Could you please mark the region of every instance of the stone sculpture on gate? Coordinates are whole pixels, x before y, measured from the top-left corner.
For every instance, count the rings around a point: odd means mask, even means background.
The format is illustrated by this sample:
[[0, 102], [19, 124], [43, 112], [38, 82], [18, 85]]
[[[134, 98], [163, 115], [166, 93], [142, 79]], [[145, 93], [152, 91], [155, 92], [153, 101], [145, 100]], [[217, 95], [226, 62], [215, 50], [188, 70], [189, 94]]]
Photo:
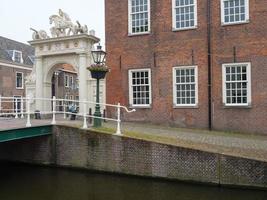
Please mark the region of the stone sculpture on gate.
[[[61, 9], [59, 9], [58, 14], [59, 15], [51, 15], [49, 18], [49, 22], [52, 26], [53, 25], [50, 29], [51, 35], [52, 38], [68, 36], [73, 35], [84, 34], [88, 34], [88, 29], [87, 25], [82, 26], [79, 21], [76, 21], [76, 23], [72, 23], [71, 19], [67, 13], [66, 13]], [[32, 36], [33, 40], [44, 39], [48, 39], [49, 37], [45, 31], [43, 30], [38, 31], [34, 29], [31, 28], [32, 31], [34, 31]]]

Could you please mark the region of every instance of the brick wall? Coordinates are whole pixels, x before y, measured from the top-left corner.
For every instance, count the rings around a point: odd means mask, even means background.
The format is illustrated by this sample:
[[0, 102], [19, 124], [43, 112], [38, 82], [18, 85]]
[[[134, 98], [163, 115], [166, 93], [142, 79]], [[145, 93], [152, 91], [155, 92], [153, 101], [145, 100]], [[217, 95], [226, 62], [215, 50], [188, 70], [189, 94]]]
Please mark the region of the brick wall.
[[192, 181], [216, 184], [242, 186], [267, 187], [267, 179], [266, 174], [267, 166], [266, 162], [222, 155], [216, 153], [206, 152], [150, 142], [124, 137], [113, 136], [108, 134], [102, 134], [74, 128], [59, 126], [54, 126], [53, 131], [53, 136], [48, 136], [0, 144], [0, 159], [47, 165], [55, 165], [63, 167], [81, 168], [85, 169], [132, 175], [163, 178], [177, 180]]
[[[146, 35], [128, 36], [128, 0], [106, 0], [106, 49], [108, 54], [107, 63], [111, 70], [107, 77], [107, 103], [121, 103], [129, 106], [128, 70], [138, 68], [150, 68], [152, 77], [152, 108], [140, 109], [130, 115], [124, 115], [125, 120], [136, 121], [144, 121], [163, 124], [162, 123], [181, 127], [208, 128], [208, 88], [207, 31], [207, 0], [198, 1], [198, 25], [197, 29], [172, 32], [172, 25], [171, 0], [151, 0], [151, 33]], [[213, 120], [213, 129], [247, 132], [267, 133], [267, 106], [266, 102], [267, 96], [266, 90], [267, 60], [267, 6], [265, 1], [250, 0], [250, 23], [241, 25], [221, 26], [219, 1], [212, 1], [212, 68]], [[252, 62], [252, 108], [224, 108], [222, 101], [222, 63], [233, 62], [233, 47], [236, 47], [236, 62]], [[172, 68], [176, 66], [186, 66], [188, 65], [198, 65], [198, 71], [199, 103], [197, 108], [173, 108], [172, 73]]]
[[22, 69], [13, 68], [2, 66], [0, 66], [0, 95], [8, 97], [15, 96], [25, 96], [25, 80], [24, 81], [24, 88], [22, 89], [16, 89], [16, 72], [22, 72], [24, 76], [24, 80], [26, 77], [26, 76], [30, 74], [32, 72], [30, 70], [26, 70]]

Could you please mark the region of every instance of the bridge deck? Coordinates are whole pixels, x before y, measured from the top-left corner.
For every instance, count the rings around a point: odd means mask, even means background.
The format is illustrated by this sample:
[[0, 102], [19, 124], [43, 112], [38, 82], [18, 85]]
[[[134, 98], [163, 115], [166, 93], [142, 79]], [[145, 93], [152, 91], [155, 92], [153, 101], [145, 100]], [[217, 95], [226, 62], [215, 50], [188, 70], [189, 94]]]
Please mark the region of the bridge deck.
[[[17, 129], [21, 128], [25, 128], [26, 124], [26, 119], [22, 119], [6, 118], [0, 118], [0, 131], [7, 130]], [[78, 120], [72, 121], [61, 118], [60, 118], [58, 119], [57, 120], [57, 124], [70, 125], [80, 127], [82, 127], [83, 122], [82, 120]], [[45, 119], [39, 120], [31, 119], [31, 121], [32, 127], [43, 126], [47, 125], [51, 125], [51, 119]]]

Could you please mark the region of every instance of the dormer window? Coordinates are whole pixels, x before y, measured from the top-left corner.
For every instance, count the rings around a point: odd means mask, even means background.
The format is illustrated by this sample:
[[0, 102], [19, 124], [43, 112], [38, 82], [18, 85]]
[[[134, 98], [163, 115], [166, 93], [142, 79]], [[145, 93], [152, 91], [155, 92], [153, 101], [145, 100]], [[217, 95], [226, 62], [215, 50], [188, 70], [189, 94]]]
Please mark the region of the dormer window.
[[28, 56], [31, 62], [34, 64], [35, 60], [35, 56]]
[[23, 63], [22, 52], [21, 51], [13, 50], [13, 54], [12, 59], [13, 61], [19, 63]]

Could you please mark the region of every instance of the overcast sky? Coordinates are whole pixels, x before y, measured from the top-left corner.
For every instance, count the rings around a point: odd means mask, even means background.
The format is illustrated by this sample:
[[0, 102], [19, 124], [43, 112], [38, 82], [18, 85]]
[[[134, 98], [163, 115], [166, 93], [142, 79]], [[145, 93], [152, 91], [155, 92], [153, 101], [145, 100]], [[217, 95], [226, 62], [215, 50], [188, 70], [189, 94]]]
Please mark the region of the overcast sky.
[[31, 39], [32, 32], [29, 27], [31, 27], [38, 30], [43, 29], [47, 31], [50, 35], [49, 28], [51, 27], [49, 23], [49, 16], [54, 14], [58, 14], [58, 9], [61, 8], [64, 12], [68, 13], [72, 21], [75, 22], [77, 19], [82, 25], [87, 24], [89, 30], [94, 29], [96, 32], [96, 36], [101, 39], [101, 43], [104, 47], [104, 39], [105, 35], [104, 24], [104, 0], [11, 0], [0, 0], [0, 35], [5, 37], [25, 43]]

